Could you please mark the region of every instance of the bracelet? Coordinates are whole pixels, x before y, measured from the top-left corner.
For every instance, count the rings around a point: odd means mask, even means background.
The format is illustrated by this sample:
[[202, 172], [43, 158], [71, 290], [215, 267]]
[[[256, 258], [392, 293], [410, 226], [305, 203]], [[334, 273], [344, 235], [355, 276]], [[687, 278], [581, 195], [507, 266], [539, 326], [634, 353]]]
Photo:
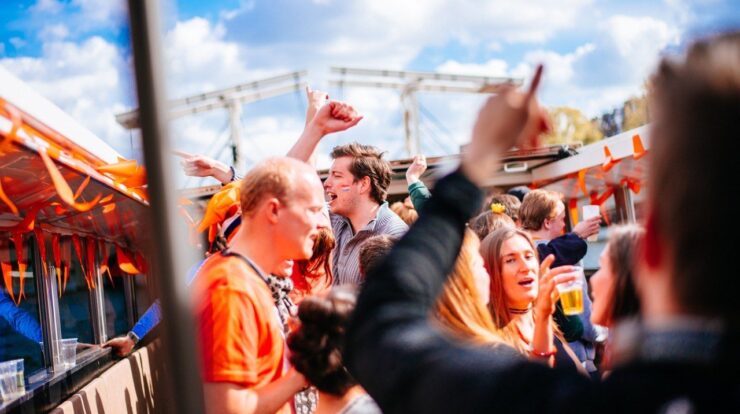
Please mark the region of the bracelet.
[[133, 341], [134, 345], [136, 345], [139, 341], [140, 339], [133, 331], [129, 331], [126, 335], [129, 339]]
[[229, 168], [231, 172], [231, 177], [229, 181], [232, 182], [234, 182], [236, 179], [236, 173], [235, 169], [233, 165], [232, 164]]
[[553, 346], [549, 351], [545, 352], [538, 352], [533, 349], [530, 349], [529, 352], [532, 356], [540, 358], [549, 358], [557, 354], [557, 348]]

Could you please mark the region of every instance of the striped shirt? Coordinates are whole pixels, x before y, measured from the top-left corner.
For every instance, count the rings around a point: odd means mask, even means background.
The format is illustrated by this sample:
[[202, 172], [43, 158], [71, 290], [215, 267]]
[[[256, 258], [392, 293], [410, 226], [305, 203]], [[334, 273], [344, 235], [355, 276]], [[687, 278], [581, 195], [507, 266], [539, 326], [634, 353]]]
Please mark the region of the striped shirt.
[[408, 226], [388, 207], [388, 202], [381, 204], [375, 217], [362, 229], [354, 234], [350, 221], [346, 217], [335, 214], [330, 215], [332, 227], [336, 241], [336, 246], [333, 252], [333, 263], [334, 285], [350, 284], [359, 285], [362, 281], [359, 266], [359, 253], [362, 242], [375, 235], [384, 234], [394, 237], [400, 237], [408, 230]]

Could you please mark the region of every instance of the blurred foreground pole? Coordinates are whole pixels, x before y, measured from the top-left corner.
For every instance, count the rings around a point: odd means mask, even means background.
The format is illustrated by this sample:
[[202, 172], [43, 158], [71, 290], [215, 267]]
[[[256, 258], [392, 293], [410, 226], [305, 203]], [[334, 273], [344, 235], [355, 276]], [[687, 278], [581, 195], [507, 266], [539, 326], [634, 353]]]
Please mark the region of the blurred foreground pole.
[[164, 330], [162, 352], [156, 354], [165, 359], [166, 369], [162, 384], [164, 393], [158, 405], [169, 412], [186, 413], [202, 413], [204, 409], [203, 397], [199, 371], [200, 365], [195, 346], [193, 321], [185, 278], [188, 264], [195, 262], [187, 257], [191, 250], [184, 224], [177, 213], [175, 179], [171, 163], [165, 90], [160, 45], [161, 33], [159, 29], [159, 0], [128, 0], [130, 19], [130, 24], [141, 128], [150, 202], [150, 229], [141, 229], [149, 234], [152, 249], [149, 256], [153, 260], [149, 277], [155, 278], [159, 288]]

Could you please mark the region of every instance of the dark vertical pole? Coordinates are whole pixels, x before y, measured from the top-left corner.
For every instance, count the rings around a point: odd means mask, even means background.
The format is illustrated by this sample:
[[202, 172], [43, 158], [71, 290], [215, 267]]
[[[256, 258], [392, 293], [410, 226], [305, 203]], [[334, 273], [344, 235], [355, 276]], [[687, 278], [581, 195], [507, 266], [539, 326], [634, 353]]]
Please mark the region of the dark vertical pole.
[[148, 232], [151, 239], [151, 253], [152, 265], [149, 275], [157, 280], [162, 308], [164, 335], [163, 351], [159, 354], [166, 366], [166, 374], [163, 383], [166, 393], [161, 401], [163, 405], [174, 404], [166, 410], [181, 413], [200, 413], [204, 411], [203, 397], [199, 368], [200, 364], [194, 341], [194, 328], [185, 279], [190, 248], [186, 243], [188, 239], [184, 226], [179, 220], [176, 208], [175, 178], [171, 163], [167, 116], [161, 60], [159, 2], [152, 0], [129, 0], [130, 23], [144, 155], [147, 173], [151, 218]]

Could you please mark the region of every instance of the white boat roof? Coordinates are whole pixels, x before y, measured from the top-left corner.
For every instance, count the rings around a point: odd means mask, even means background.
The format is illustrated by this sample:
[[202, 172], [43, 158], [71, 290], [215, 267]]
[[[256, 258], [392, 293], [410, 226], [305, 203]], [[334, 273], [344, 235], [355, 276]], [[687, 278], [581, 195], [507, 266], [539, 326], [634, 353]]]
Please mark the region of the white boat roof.
[[107, 163], [116, 163], [120, 154], [114, 149], [57, 106], [37, 92], [24, 82], [13, 75], [0, 64], [0, 97], [11, 103], [24, 112], [30, 115], [36, 119]]

